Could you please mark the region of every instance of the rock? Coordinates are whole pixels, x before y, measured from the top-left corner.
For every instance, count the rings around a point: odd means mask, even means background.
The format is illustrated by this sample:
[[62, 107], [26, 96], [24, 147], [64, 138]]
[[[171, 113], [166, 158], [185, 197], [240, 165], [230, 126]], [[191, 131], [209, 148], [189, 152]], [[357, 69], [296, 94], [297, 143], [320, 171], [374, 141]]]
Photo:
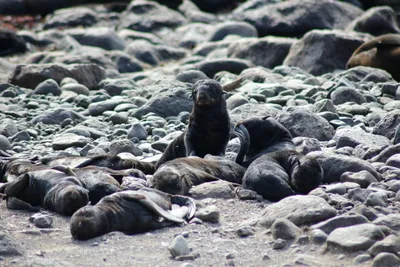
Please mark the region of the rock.
[[359, 184], [361, 188], [367, 188], [371, 183], [378, 182], [378, 181], [370, 172], [363, 170], [364, 171], [356, 172], [346, 172], [342, 174], [340, 178], [340, 182], [351, 182]]
[[15, 241], [12, 237], [7, 234], [3, 232], [0, 232], [0, 256], [5, 257], [21, 256], [25, 254], [25, 251], [22, 246]]
[[307, 224], [320, 222], [335, 216], [337, 211], [329, 205], [324, 199], [316, 196], [307, 196], [297, 195], [285, 198], [278, 202], [270, 205], [263, 210], [259, 224], [265, 227], [269, 227], [273, 224], [276, 219], [280, 218], [284, 218], [289, 220], [298, 226]]
[[215, 12], [220, 9], [224, 9], [233, 4], [231, 0], [192, 0], [193, 3], [202, 10], [208, 12]]
[[335, 229], [328, 237], [327, 242], [328, 247], [331, 248], [342, 249], [346, 251], [351, 252], [362, 250], [365, 250], [372, 246], [375, 242], [384, 239], [384, 234], [380, 228], [373, 224], [365, 223], [352, 226], [339, 228]]
[[353, 128], [345, 127], [347, 128], [338, 129], [333, 137], [336, 142], [336, 148], [347, 146], [354, 147], [361, 144], [367, 146], [387, 146], [391, 144], [390, 140], [384, 136], [373, 134], [368, 133], [362, 129], [358, 127], [351, 127]]
[[164, 117], [173, 116], [177, 116], [180, 112], [185, 111], [190, 112], [193, 106], [193, 102], [189, 94], [189, 89], [183, 83], [179, 82], [179, 85], [172, 84], [168, 83], [163, 83], [163, 89], [158, 90], [149, 100], [147, 103], [142, 106], [131, 115], [134, 117], [141, 118], [145, 115], [149, 113], [153, 113], [158, 116]]
[[207, 221], [213, 223], [219, 223], [220, 216], [220, 212], [218, 208], [214, 205], [212, 205], [205, 208], [201, 208], [196, 211], [195, 216], [197, 218], [203, 221]]
[[17, 65], [10, 78], [10, 83], [27, 88], [35, 88], [40, 83], [48, 79], [53, 79], [59, 84], [63, 78], [70, 77], [76, 80], [90, 89], [95, 88], [100, 81], [104, 79], [106, 74], [104, 69], [94, 64], [73, 64], [69, 65], [59, 64], [29, 64], [25, 65]]
[[272, 248], [275, 250], [277, 250], [285, 248], [287, 245], [287, 241], [282, 239], [278, 239], [273, 243]]
[[84, 120], [84, 117], [82, 116], [78, 113], [72, 110], [59, 108], [59, 109], [52, 110], [45, 112], [41, 115], [39, 115], [35, 117], [30, 121], [35, 124], [37, 123], [50, 124], [61, 124], [64, 120], [69, 119], [76, 123], [80, 122]]
[[279, 110], [267, 104], [261, 104], [249, 103], [237, 107], [233, 109], [230, 113], [231, 119], [234, 123], [235, 122], [251, 117], [257, 117], [262, 118], [266, 116], [270, 116], [274, 117], [278, 114]]
[[203, 72], [196, 70], [189, 70], [187, 71], [182, 71], [176, 76], [176, 80], [187, 83], [194, 84], [199, 80], [208, 79], [208, 78]]
[[389, 158], [387, 159], [386, 164], [386, 165], [391, 166], [398, 168], [400, 168], [400, 154], [395, 154], [393, 155]]
[[273, 68], [282, 64], [289, 52], [290, 47], [296, 42], [296, 39], [289, 38], [277, 37], [270, 36], [262, 38], [253, 39], [255, 38], [243, 39], [239, 40], [231, 43], [228, 48], [228, 57], [244, 59], [249, 61], [258, 66], [262, 66], [268, 68]]
[[321, 146], [318, 140], [314, 138], [302, 137], [296, 137], [292, 139], [292, 140], [296, 147], [296, 151], [304, 155], [308, 154], [310, 152], [315, 151], [319, 151], [321, 150]]
[[384, 239], [375, 243], [372, 247], [369, 248], [368, 253], [374, 256], [378, 255], [380, 253], [384, 252], [391, 253], [395, 254], [400, 251], [400, 237], [395, 235], [391, 234]]
[[110, 99], [103, 101], [91, 103], [88, 107], [89, 113], [92, 116], [97, 116], [101, 115], [105, 112], [108, 111], [112, 111], [118, 106], [122, 104], [128, 104], [132, 103], [126, 98], [122, 97], [115, 97]]
[[376, 180], [380, 181], [380, 175], [369, 162], [354, 157], [327, 152], [321, 151], [315, 151], [307, 154], [317, 159], [324, 171], [324, 175], [321, 183], [328, 183], [339, 182], [343, 173], [348, 172], [359, 172], [364, 170], [369, 172], [374, 176]]
[[218, 59], [208, 59], [201, 62], [197, 64], [197, 69], [201, 71], [205, 74], [210, 78], [213, 78], [216, 73], [223, 71], [227, 71], [231, 73], [238, 74], [239, 74], [244, 70], [248, 68], [252, 67], [252, 64], [248, 61], [240, 59], [228, 58], [222, 58]]
[[82, 45], [93, 46], [102, 48], [106, 50], [124, 50], [125, 46], [125, 41], [116, 33], [114, 29], [107, 27], [94, 27], [96, 28], [75, 29], [66, 32], [70, 35], [75, 39]]
[[237, 93], [227, 99], [227, 108], [230, 110], [232, 110], [237, 107], [243, 105], [250, 102], [249, 101], [249, 100], [241, 94], [239, 93]]
[[52, 79], [47, 79], [49, 80], [46, 80], [37, 85], [35, 89], [32, 93], [33, 94], [43, 94], [41, 95], [51, 94], [55, 96], [57, 96], [61, 95], [61, 89], [57, 83], [57, 82]]
[[345, 214], [331, 218], [327, 220], [314, 225], [310, 228], [313, 230], [317, 230], [318, 229], [329, 235], [331, 232], [338, 228], [352, 226], [354, 225], [367, 223], [369, 222], [367, 218], [361, 215], [355, 214], [350, 214]]
[[365, 203], [367, 206], [376, 207], [374, 206], [387, 207], [388, 205], [387, 198], [386, 194], [379, 192], [373, 192], [369, 194], [365, 202]]
[[337, 105], [342, 104], [348, 102], [353, 102], [359, 104], [361, 104], [366, 103], [366, 99], [362, 93], [358, 90], [353, 88], [342, 86], [340, 86], [334, 90], [331, 94], [330, 97], [334, 105]]
[[125, 52], [117, 51], [112, 51], [108, 53], [108, 54], [110, 58], [114, 63], [116, 66], [119, 73], [128, 73], [144, 71], [139, 60], [137, 60], [126, 53]]
[[346, 28], [347, 31], [355, 31], [368, 33], [372, 35], [377, 36], [390, 33], [400, 33], [400, 30], [398, 25], [395, 11], [391, 7], [387, 6], [378, 7], [370, 8], [359, 17], [352, 21]]
[[29, 218], [29, 221], [33, 223], [36, 227], [41, 228], [49, 228], [52, 226], [53, 220], [52, 216], [51, 216], [47, 214], [38, 213], [36, 214], [35, 214]]
[[74, 92], [80, 95], [83, 95], [88, 96], [90, 92], [88, 88], [86, 86], [76, 83], [77, 84], [71, 83], [66, 84], [62, 85], [61, 90], [66, 91]]
[[8, 139], [3, 135], [0, 134], [0, 150], [7, 151], [5, 150], [10, 150], [12, 148], [10, 143]]
[[240, 12], [234, 12], [234, 19], [248, 22], [256, 27], [260, 36], [274, 35], [279, 36], [301, 36], [311, 30], [316, 29], [343, 29], [353, 20], [362, 14], [362, 10], [350, 4], [341, 2], [325, 0], [316, 2], [311, 0], [296, 0], [292, 1], [287, 1], [261, 6]]
[[131, 127], [129, 131], [128, 132], [128, 136], [127, 134], [128, 139], [137, 138], [140, 140], [146, 140], [146, 139], [148, 135], [146, 130], [142, 124], [140, 123], [134, 123]]
[[190, 189], [189, 193], [192, 197], [196, 199], [211, 198], [215, 198], [228, 199], [235, 198], [236, 195], [233, 186], [228, 182], [221, 180], [222, 181], [209, 182], [205, 183], [195, 186]]
[[367, 261], [371, 260], [372, 257], [368, 254], [361, 254], [357, 256], [356, 256], [353, 261], [353, 263], [359, 265], [357, 264], [361, 264]]
[[271, 227], [272, 235], [274, 239], [292, 240], [296, 239], [301, 235], [302, 231], [301, 229], [297, 227], [294, 223], [287, 219], [281, 219], [277, 218], [274, 222]]
[[182, 235], [178, 235], [178, 236], [174, 238], [174, 239], [168, 248], [169, 251], [173, 257], [184, 256], [189, 254], [190, 252], [190, 250], [188, 244], [186, 240]]
[[388, 227], [394, 231], [400, 231], [400, 214], [390, 214], [388, 215], [379, 217], [372, 222], [373, 223], [380, 226], [382, 225]]
[[324, 119], [322, 117], [315, 114], [306, 109], [302, 108], [298, 108], [292, 111], [283, 111], [276, 116], [276, 120], [288, 129], [293, 137], [301, 136], [306, 137], [315, 138], [321, 141], [327, 141], [331, 139], [334, 135], [335, 131], [333, 127]]
[[[352, 54], [366, 39], [353, 33], [347, 33], [336, 30], [312, 30], [304, 35], [301, 39], [292, 45], [288, 54], [283, 63], [285, 65], [298, 67], [314, 75], [319, 75], [339, 69], [345, 69], [348, 60]], [[308, 52], [313, 51], [313, 54]]]
[[3, 45], [0, 49], [0, 56], [2, 57], [18, 53], [23, 53], [27, 51], [27, 46], [25, 41], [22, 37], [17, 35], [14, 31], [4, 28], [3, 27], [0, 31], [0, 41]]
[[208, 41], [214, 41], [212, 42], [223, 40], [226, 36], [231, 35], [235, 35], [243, 37], [258, 37], [258, 34], [256, 28], [250, 24], [245, 22], [237, 21], [227, 21], [216, 25], [213, 30], [210, 34]]
[[241, 188], [236, 191], [236, 193], [239, 199], [244, 200], [256, 200], [259, 195], [255, 191], [247, 189]]
[[75, 8], [68, 8], [56, 10], [55, 12], [46, 16], [46, 20], [43, 28], [46, 29], [62, 27], [90, 26], [96, 23], [98, 19], [96, 12], [91, 9], [83, 7], [77, 7]]
[[373, 259], [371, 267], [386, 267], [399, 266], [400, 264], [400, 259], [394, 254], [384, 252], [379, 254]]
[[373, 134], [382, 135], [390, 139], [392, 139], [394, 136], [396, 126], [400, 124], [400, 110], [397, 110], [386, 113], [383, 117], [374, 127], [372, 132]]
[[135, 156], [139, 156], [143, 154], [142, 153], [140, 149], [136, 147], [134, 143], [130, 140], [126, 139], [121, 139], [123, 140], [116, 140], [112, 141], [110, 145], [110, 149], [109, 153], [112, 155], [117, 155], [124, 152], [130, 153]]
[[316, 229], [317, 230], [312, 230], [310, 234], [311, 242], [314, 244], [321, 245], [325, 243], [328, 237], [328, 235], [324, 232], [322, 230]]
[[255, 231], [254, 227], [250, 226], [242, 226], [237, 229], [236, 230], [236, 234], [240, 237], [246, 237], [254, 235]]
[[64, 134], [56, 135], [54, 138], [52, 144], [52, 148], [55, 150], [63, 150], [70, 147], [83, 147], [88, 144], [91, 140], [92, 139], [88, 138], [71, 133], [62, 133]]
[[173, 28], [177, 27], [181, 25], [185, 22], [185, 18], [179, 13], [155, 2], [149, 1], [144, 1], [135, 1], [130, 3], [126, 9], [121, 15], [119, 29], [124, 28], [131, 29], [136, 31], [145, 32], [151, 32], [159, 30], [163, 28]]

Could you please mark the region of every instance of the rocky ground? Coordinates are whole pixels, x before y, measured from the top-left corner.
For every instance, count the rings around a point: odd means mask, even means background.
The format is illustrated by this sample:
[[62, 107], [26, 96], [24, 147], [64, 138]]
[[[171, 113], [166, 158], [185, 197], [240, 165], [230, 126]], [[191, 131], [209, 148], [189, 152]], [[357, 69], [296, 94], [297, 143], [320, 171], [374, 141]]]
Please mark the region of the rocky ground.
[[[264, 200], [241, 200], [227, 183], [216, 183], [194, 188], [191, 195], [204, 198], [198, 202], [212, 211], [212, 222], [173, 227], [135, 236], [113, 233], [84, 242], [72, 240], [69, 230], [69, 218], [53, 214], [42, 214], [39, 219], [28, 219], [34, 214], [6, 209], [5, 201], [0, 200], [0, 265], [9, 266], [242, 266], [400, 266], [400, 97], [399, 83], [386, 71], [362, 66], [345, 70], [347, 60], [360, 44], [380, 34], [400, 32], [395, 7], [381, 6], [364, 10], [362, 5], [373, 1], [296, 0], [290, 1], [266, 0], [251, 0], [241, 3], [212, 1], [215, 6], [212, 13], [196, 1], [203, 10], [187, 0], [175, 10], [151, 1], [134, 1], [127, 5], [89, 5], [58, 10], [43, 17], [3, 17], [2, 26], [13, 31], [0, 30], [0, 150], [15, 157], [119, 155], [152, 162], [156, 161], [169, 142], [185, 128], [192, 105], [190, 86], [198, 79], [213, 78], [226, 85], [236, 82], [237, 87], [226, 96], [232, 122], [255, 116], [272, 116], [289, 129], [299, 152], [314, 155], [324, 169], [323, 184], [306, 196], [293, 196], [276, 203], [270, 203]], [[179, 260], [171, 256], [168, 248], [178, 234], [185, 236], [176, 242], [188, 242], [191, 252]], [[239, 146], [235, 138], [229, 143], [227, 157], [233, 157]]]

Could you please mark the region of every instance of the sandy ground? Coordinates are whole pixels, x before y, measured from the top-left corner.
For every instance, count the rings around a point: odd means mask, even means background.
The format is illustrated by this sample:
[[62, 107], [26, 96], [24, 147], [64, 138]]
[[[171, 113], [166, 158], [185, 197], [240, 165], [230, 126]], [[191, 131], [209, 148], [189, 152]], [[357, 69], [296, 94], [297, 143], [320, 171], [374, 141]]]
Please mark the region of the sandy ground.
[[[205, 223], [201, 225], [188, 225], [166, 228], [148, 233], [130, 236], [118, 232], [114, 232], [88, 241], [77, 241], [72, 239], [69, 229], [69, 218], [54, 214], [53, 228], [41, 230], [32, 225], [28, 220], [32, 213], [8, 210], [5, 206], [5, 201], [0, 201], [0, 224], [1, 230], [12, 235], [26, 250], [26, 255], [22, 257], [5, 258], [0, 262], [0, 266], [144, 266], [179, 266], [185, 263], [190, 263], [196, 266], [322, 266], [352, 266], [352, 260], [357, 254], [349, 255], [330, 252], [326, 252], [324, 246], [293, 244], [283, 250], [273, 250], [272, 246], [273, 240], [269, 229], [258, 227], [254, 236], [243, 238], [237, 236], [235, 229], [243, 222], [259, 215], [267, 203], [260, 203], [255, 201], [227, 200], [212, 200], [208, 199], [208, 203], [217, 205], [221, 212], [220, 224]], [[198, 255], [197, 259], [183, 262], [174, 260], [167, 249], [175, 235], [187, 232], [187, 239], [193, 253]]]

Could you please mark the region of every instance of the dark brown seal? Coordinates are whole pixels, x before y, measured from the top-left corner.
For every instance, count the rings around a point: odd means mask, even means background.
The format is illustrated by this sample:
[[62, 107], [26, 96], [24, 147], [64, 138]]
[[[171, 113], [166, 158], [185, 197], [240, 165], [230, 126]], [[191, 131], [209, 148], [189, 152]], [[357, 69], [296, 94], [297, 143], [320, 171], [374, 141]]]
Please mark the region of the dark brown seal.
[[197, 157], [190, 157], [188, 158], [180, 158], [167, 162], [159, 167], [151, 179], [151, 183], [154, 188], [172, 194], [187, 195], [191, 187], [197, 185], [207, 182], [219, 180], [223, 180], [241, 185], [245, 169], [241, 166], [230, 160], [226, 160], [205, 159]]
[[395, 80], [400, 81], [400, 34], [386, 34], [377, 37], [363, 44], [356, 49], [348, 61], [346, 65], [347, 68], [350, 68], [358, 66], [366, 66], [383, 69], [392, 75]]
[[185, 213], [188, 219], [193, 217], [195, 212], [195, 206], [194, 201], [188, 198], [179, 196], [172, 196], [154, 189], [143, 189], [135, 191], [130, 190], [118, 192], [104, 198], [94, 206], [88, 205], [77, 211], [72, 217], [70, 223], [70, 230], [73, 237], [77, 239], [84, 240], [92, 238], [114, 231], [120, 231], [127, 234], [136, 234], [161, 228], [185, 222], [183, 217], [178, 217], [170, 212], [172, 204], [177, 202], [181, 205], [186, 205], [190, 208]]
[[39, 171], [29, 172], [23, 174], [15, 180], [4, 185], [1, 190], [5, 195], [6, 199], [14, 197], [32, 206], [41, 206], [46, 209], [68, 216], [73, 214], [78, 209], [86, 205], [89, 201], [88, 191], [80, 180], [75, 177], [68, 176], [63, 172], [55, 170], [44, 169]]
[[220, 156], [224, 156], [225, 152], [230, 136], [230, 121], [224, 96], [225, 92], [222, 89], [221, 85], [215, 80], [207, 79], [198, 81], [192, 87], [192, 95], [194, 103], [192, 111], [190, 115], [188, 126], [183, 133], [170, 143], [159, 160], [156, 164], [156, 169], [165, 162], [181, 157], [194, 156], [203, 157], [208, 154]]

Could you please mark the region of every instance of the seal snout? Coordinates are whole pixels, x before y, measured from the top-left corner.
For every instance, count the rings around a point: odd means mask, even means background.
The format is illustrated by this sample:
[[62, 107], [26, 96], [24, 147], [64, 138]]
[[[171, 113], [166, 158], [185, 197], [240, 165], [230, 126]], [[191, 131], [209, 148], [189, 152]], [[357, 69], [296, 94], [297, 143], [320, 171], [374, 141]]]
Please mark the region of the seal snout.
[[85, 206], [74, 213], [72, 217], [71, 216], [70, 227], [71, 235], [75, 238], [81, 240], [86, 240], [94, 237], [98, 235], [96, 231], [96, 212], [93, 206]]

